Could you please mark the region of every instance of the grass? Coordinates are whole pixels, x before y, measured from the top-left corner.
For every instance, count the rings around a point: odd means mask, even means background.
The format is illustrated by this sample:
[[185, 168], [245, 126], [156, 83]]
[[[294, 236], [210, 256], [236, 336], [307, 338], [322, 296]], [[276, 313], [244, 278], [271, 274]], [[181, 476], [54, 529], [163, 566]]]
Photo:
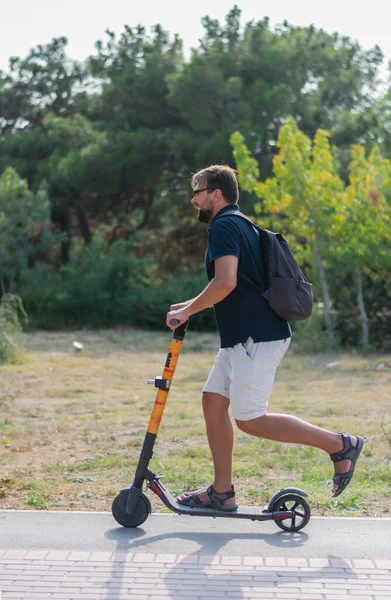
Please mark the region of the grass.
[[[23, 364], [0, 366], [0, 509], [109, 510], [117, 491], [131, 483], [155, 396], [155, 390], [145, 382], [162, 372], [171, 336], [169, 332], [160, 334], [129, 330], [112, 330], [93, 333], [84, 331], [71, 333], [36, 332], [26, 335], [26, 358]], [[340, 498], [332, 499], [330, 495], [332, 464], [325, 454], [309, 447], [284, 444], [250, 437], [236, 429], [234, 476], [239, 501], [243, 504], [263, 504], [282, 486], [297, 486], [308, 492], [313, 513], [318, 515], [391, 516], [390, 494], [391, 490], [391, 421], [390, 370], [375, 370], [379, 363], [391, 364], [390, 356], [343, 354], [337, 357], [330, 354], [304, 355], [296, 351], [294, 342], [278, 371], [270, 404], [270, 411], [291, 413], [315, 424], [336, 431], [346, 431], [364, 436], [366, 444], [352, 483]], [[159, 433], [151, 466], [174, 494], [210, 484], [213, 472], [206, 439], [200, 400], [201, 389], [210, 369], [218, 344], [217, 335], [189, 332], [185, 341]], [[154, 511], [165, 511], [164, 507], [149, 493]], [[71, 344], [75, 339], [84, 345], [82, 352], [75, 352]], [[326, 366], [337, 359], [340, 364], [333, 369]]]

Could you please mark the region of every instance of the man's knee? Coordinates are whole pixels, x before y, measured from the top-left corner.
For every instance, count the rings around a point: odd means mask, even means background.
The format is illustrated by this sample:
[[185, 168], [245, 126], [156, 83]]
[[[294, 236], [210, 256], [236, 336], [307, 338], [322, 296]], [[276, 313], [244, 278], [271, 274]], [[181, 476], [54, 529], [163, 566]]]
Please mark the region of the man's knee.
[[242, 431], [251, 435], [257, 435], [259, 431], [259, 427], [263, 420], [266, 415], [266, 413], [256, 418], [248, 420], [243, 420], [235, 419], [238, 428]]
[[225, 397], [220, 394], [211, 392], [203, 392], [202, 397], [202, 404], [205, 417], [206, 416], [220, 416], [227, 413], [230, 405], [229, 399]]

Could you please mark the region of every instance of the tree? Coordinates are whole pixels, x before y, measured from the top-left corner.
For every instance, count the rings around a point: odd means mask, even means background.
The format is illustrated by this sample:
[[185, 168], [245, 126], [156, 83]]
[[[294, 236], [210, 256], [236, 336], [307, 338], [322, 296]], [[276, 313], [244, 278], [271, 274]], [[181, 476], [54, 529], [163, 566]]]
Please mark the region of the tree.
[[[11, 59], [11, 72], [0, 81], [0, 124], [4, 123], [3, 134], [0, 138], [0, 170], [10, 165], [27, 178], [31, 188], [37, 190], [43, 179], [49, 186], [53, 221], [66, 236], [62, 246], [62, 262], [68, 262], [70, 241], [75, 230], [88, 244], [91, 239], [93, 225], [117, 228], [120, 223], [127, 237], [150, 222], [154, 202], [159, 199], [160, 181], [171, 161], [167, 140], [169, 130], [176, 118], [175, 110], [167, 103], [166, 75], [176, 68], [181, 59], [181, 42], [176, 38], [171, 42], [167, 33], [156, 25], [152, 38], [146, 35], [144, 29], [126, 27], [119, 40], [109, 31], [107, 44], [97, 43], [98, 54], [90, 59], [85, 70], [65, 57], [66, 38], [59, 38], [47, 46], [39, 46], [31, 51], [26, 59]], [[18, 122], [10, 112], [12, 106], [20, 117]]]
[[[50, 114], [61, 119], [70, 118], [85, 108], [87, 100], [87, 91], [86, 72], [79, 63], [69, 60], [66, 54], [67, 38], [59, 37], [44, 45], [40, 45], [30, 50], [26, 58], [12, 57], [9, 62], [9, 73], [0, 73], [0, 173], [8, 167], [12, 167], [21, 177], [26, 179], [30, 188], [37, 193], [43, 181], [42, 172], [45, 168], [45, 163], [57, 151], [56, 140], [47, 133], [44, 119]], [[61, 231], [69, 237], [69, 222], [67, 211], [57, 202], [51, 216]], [[63, 248], [65, 256], [68, 242], [64, 240]]]
[[329, 133], [318, 129], [313, 143], [298, 127], [294, 119], [290, 117], [280, 130], [277, 146], [279, 150], [273, 161], [274, 178], [269, 178], [264, 182], [258, 181], [257, 165], [244, 145], [244, 140], [240, 133], [235, 133], [231, 139], [238, 168], [241, 185], [246, 189], [254, 190], [263, 201], [262, 208], [266, 214], [278, 214], [280, 226], [292, 236], [304, 240], [308, 248], [307, 256], [314, 257], [319, 275], [324, 304], [324, 314], [327, 332], [332, 346], [336, 346], [334, 331], [331, 314], [331, 302], [327, 275], [328, 237], [334, 223], [334, 219], [343, 198], [343, 184], [338, 173], [338, 166], [330, 148], [328, 139]]
[[29, 257], [37, 252], [48, 244], [56, 240], [50, 236], [49, 226], [50, 220], [50, 207], [46, 192], [42, 189], [34, 195], [29, 189], [26, 181], [21, 179], [14, 169], [8, 168], [0, 177], [0, 290], [2, 295], [12, 294], [16, 282], [22, 270], [27, 268]]
[[180, 164], [181, 172], [187, 173], [195, 167], [218, 162], [232, 163], [229, 140], [234, 131], [239, 131], [245, 136], [249, 149], [258, 162], [261, 179], [271, 176], [273, 156], [278, 152], [276, 145], [279, 129], [289, 115], [293, 115], [303, 132], [312, 139], [318, 128], [328, 129], [339, 124], [342, 115], [352, 115], [370, 106], [373, 101], [371, 95], [377, 80], [378, 67], [382, 60], [382, 53], [377, 47], [367, 52], [349, 38], [327, 33], [314, 27], [295, 27], [286, 22], [278, 28], [271, 29], [268, 17], [256, 22], [252, 21], [240, 27], [241, 10], [236, 5], [228, 13], [223, 23], [205, 16], [202, 22], [205, 32], [198, 48], [194, 50], [189, 62], [168, 77], [170, 103], [176, 108], [184, 124], [170, 136], [170, 148]]
[[[217, 162], [234, 163], [229, 138], [235, 130], [241, 131], [258, 163], [262, 180], [271, 175], [279, 129], [288, 115], [294, 115], [302, 131], [311, 138], [318, 128], [332, 128], [344, 152], [353, 135], [370, 136], [371, 131], [382, 132], [378, 111], [371, 113], [371, 96], [382, 55], [378, 48], [366, 52], [349, 39], [311, 27], [295, 27], [287, 23], [273, 30], [267, 18], [241, 26], [241, 10], [234, 5], [222, 23], [207, 16], [203, 18], [204, 35], [188, 62], [184, 62], [180, 37], [171, 36], [158, 24], [148, 34], [143, 26], [126, 27], [119, 36], [108, 30], [105, 40], [96, 42], [96, 52], [82, 66], [66, 57], [67, 38], [58, 38], [32, 49], [25, 58], [11, 58], [9, 73], [0, 73], [0, 172], [11, 165], [36, 192], [43, 178], [49, 183], [53, 222], [68, 236], [62, 250], [63, 262], [67, 262], [71, 237], [79, 234], [88, 245], [94, 229], [108, 230], [111, 237], [127, 238], [137, 231], [149, 228], [159, 230], [194, 228], [190, 210], [185, 208], [184, 200], [189, 191], [190, 173], [200, 167]], [[244, 208], [251, 205], [255, 195], [243, 194], [241, 201]]]
[[363, 271], [373, 279], [389, 280], [391, 268], [390, 248], [391, 234], [391, 208], [389, 191], [391, 182], [391, 162], [382, 156], [378, 147], [374, 147], [366, 159], [364, 146], [352, 146], [352, 160], [349, 166], [349, 185], [345, 187], [338, 173], [338, 164], [329, 143], [329, 133], [318, 129], [313, 144], [298, 128], [294, 120], [290, 118], [280, 131], [278, 142], [279, 152], [273, 163], [274, 177], [260, 183], [257, 163], [250, 154], [240, 133], [236, 132], [231, 139], [238, 168], [242, 187], [255, 191], [262, 200], [262, 210], [274, 227], [279, 227], [303, 242], [307, 248], [297, 251], [305, 258], [315, 261], [320, 280], [324, 304], [325, 320], [331, 343], [336, 345], [331, 314], [331, 300], [327, 273], [335, 270], [338, 275], [352, 273], [357, 297], [357, 304], [362, 326], [362, 348], [367, 348], [369, 340], [368, 320], [363, 293]]
[[62, 248], [62, 263], [68, 262], [71, 237], [70, 218], [75, 215], [79, 231], [86, 244], [91, 241], [92, 235], [89, 219], [95, 216], [104, 216], [108, 201], [105, 196], [118, 178], [118, 161], [108, 147], [106, 133], [98, 130], [88, 119], [79, 113], [72, 117], [62, 118], [49, 113], [43, 121], [47, 137], [53, 145], [54, 150], [49, 157], [38, 165], [37, 178], [46, 181], [50, 190], [52, 214], [54, 221], [60, 224], [61, 229], [66, 235]]
[[391, 262], [390, 250], [391, 244], [391, 206], [387, 199], [391, 185], [391, 161], [383, 157], [378, 147], [374, 147], [368, 157], [365, 156], [365, 147], [355, 144], [352, 149], [352, 160], [349, 166], [349, 178], [350, 182], [346, 190], [343, 207], [338, 216], [335, 226], [331, 232], [331, 237], [337, 241], [333, 246], [333, 253], [340, 264], [344, 264], [354, 275], [358, 306], [362, 327], [361, 344], [364, 351], [369, 345], [369, 326], [363, 291], [363, 271], [367, 273], [371, 279], [381, 279], [390, 282]]
[[96, 130], [105, 134], [105, 141], [101, 148], [101, 158], [106, 157], [106, 167], [102, 164], [103, 173], [107, 172], [106, 184], [97, 186], [95, 204], [102, 208], [91, 212], [95, 217], [104, 215], [105, 219], [116, 229], [120, 226], [126, 237], [143, 228], [155, 217], [155, 224], [160, 222], [160, 205], [172, 198], [173, 189], [169, 198], [162, 196], [162, 180], [178, 168], [172, 165], [173, 157], [168, 144], [172, 129], [181, 125], [181, 121], [175, 109], [169, 104], [167, 78], [183, 64], [182, 43], [176, 35], [172, 40], [160, 25], [153, 27], [152, 35], [148, 35], [142, 25], [132, 28], [127, 25], [118, 40], [113, 32], [107, 31], [108, 42], [97, 42], [97, 56], [90, 57], [89, 66], [91, 74], [101, 86], [101, 91], [93, 98], [88, 115]]
[[9, 73], [0, 73], [0, 136], [22, 129], [33, 129], [40, 128], [44, 117], [49, 112], [63, 116], [74, 114], [80, 107], [85, 97], [85, 92], [81, 87], [85, 78], [85, 73], [80, 64], [67, 58], [65, 51], [68, 42], [66, 37], [55, 38], [48, 44], [38, 46], [30, 50], [26, 58], [12, 57], [9, 61]]
[[340, 115], [346, 112], [355, 113], [373, 104], [373, 92], [378, 82], [378, 69], [383, 60], [383, 55], [378, 45], [365, 52], [358, 43], [337, 33], [330, 34], [321, 29], [317, 29], [312, 25], [308, 27], [294, 27], [285, 22], [280, 31], [280, 53], [284, 47], [286, 59], [283, 64], [286, 74], [284, 80], [294, 93], [290, 113], [297, 121], [302, 131], [312, 139], [319, 128], [329, 129], [339, 121]]

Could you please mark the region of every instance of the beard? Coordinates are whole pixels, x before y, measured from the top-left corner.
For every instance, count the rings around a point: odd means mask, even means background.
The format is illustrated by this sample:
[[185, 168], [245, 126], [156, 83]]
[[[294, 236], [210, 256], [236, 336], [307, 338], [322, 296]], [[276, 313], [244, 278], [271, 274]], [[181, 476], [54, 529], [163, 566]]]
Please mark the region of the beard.
[[199, 209], [199, 211], [197, 217], [198, 221], [200, 222], [209, 224], [210, 223], [212, 219], [213, 211], [210, 209]]

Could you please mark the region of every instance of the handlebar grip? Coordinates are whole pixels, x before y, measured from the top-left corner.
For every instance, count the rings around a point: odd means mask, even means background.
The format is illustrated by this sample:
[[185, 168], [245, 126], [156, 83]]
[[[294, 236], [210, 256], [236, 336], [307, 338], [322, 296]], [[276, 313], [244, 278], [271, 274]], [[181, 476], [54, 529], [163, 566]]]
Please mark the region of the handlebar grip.
[[173, 338], [177, 340], [181, 340], [183, 341], [187, 329], [189, 324], [189, 319], [188, 319], [183, 323], [179, 326], [177, 326], [180, 320], [176, 319], [170, 319], [170, 324], [175, 327], [176, 327], [173, 332]]

